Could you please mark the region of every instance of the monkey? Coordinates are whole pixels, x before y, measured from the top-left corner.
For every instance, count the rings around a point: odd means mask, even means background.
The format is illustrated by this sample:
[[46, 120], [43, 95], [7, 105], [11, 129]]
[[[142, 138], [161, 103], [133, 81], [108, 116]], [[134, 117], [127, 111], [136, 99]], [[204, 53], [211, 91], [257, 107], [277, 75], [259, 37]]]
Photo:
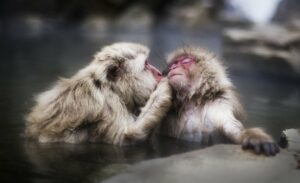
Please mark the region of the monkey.
[[241, 144], [243, 149], [252, 149], [258, 154], [262, 153], [268, 156], [277, 154], [280, 150], [278, 146], [270, 135], [260, 128], [250, 128], [246, 129], [243, 124], [246, 119], [244, 110], [238, 98], [233, 84], [227, 75], [224, 64], [212, 53], [205, 49], [198, 47], [187, 47], [177, 49], [168, 55], [166, 59], [168, 66], [164, 73], [167, 77], [173, 91], [173, 96], [171, 108], [161, 124], [159, 128], [161, 134], [186, 140], [200, 142], [204, 144], [229, 143]]
[[26, 117], [25, 131], [24, 135], [29, 139], [34, 139], [41, 143], [62, 142], [69, 143], [100, 142], [117, 145], [129, 145], [146, 140], [149, 135], [166, 113], [171, 104], [171, 89], [166, 79], [163, 79], [160, 71], [148, 62], [149, 49], [146, 46], [136, 43], [119, 42], [102, 48], [100, 52], [96, 53], [93, 60], [85, 67], [69, 78], [61, 78], [53, 87], [37, 96], [35, 104]]

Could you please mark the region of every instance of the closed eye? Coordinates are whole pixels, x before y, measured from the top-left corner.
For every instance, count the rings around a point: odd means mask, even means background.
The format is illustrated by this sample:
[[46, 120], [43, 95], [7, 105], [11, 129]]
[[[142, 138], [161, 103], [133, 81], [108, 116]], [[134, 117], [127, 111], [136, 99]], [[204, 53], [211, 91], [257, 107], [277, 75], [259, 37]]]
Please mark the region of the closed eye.
[[179, 63], [183, 64], [187, 64], [191, 62], [193, 60], [190, 58], [186, 58], [184, 59]]
[[175, 66], [176, 68], [176, 66], [178, 63], [178, 61], [175, 61], [167, 67], [169, 68], [167, 69], [172, 70]]

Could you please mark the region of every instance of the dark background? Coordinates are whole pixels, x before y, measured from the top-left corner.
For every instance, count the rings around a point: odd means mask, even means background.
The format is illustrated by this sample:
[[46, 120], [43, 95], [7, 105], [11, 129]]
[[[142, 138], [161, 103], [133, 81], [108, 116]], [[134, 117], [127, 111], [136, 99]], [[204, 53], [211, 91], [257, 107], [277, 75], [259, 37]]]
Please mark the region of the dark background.
[[[163, 1], [155, 0], [98, 0], [1, 0], [0, 5], [0, 108], [1, 112], [0, 129], [0, 182], [91, 182], [100, 181], [123, 170], [130, 164], [145, 160], [198, 149], [201, 145], [163, 137], [150, 143], [133, 147], [118, 147], [100, 144], [83, 144], [79, 145], [63, 144], [40, 144], [26, 141], [22, 136], [24, 125], [24, 116], [33, 104], [33, 97], [38, 93], [47, 89], [59, 76], [70, 77], [78, 70], [89, 63], [93, 55], [105, 45], [121, 41], [139, 42], [148, 46], [151, 50], [150, 61], [162, 70], [165, 66], [164, 58], [166, 53], [178, 47], [188, 45], [195, 45], [204, 47], [216, 53], [225, 63], [228, 67], [228, 73], [236, 86], [249, 118], [247, 126], [259, 126], [264, 128], [278, 141], [282, 130], [289, 128], [299, 128], [300, 95], [299, 76], [300, 70], [299, 43], [300, 23], [299, 19], [300, 1], [294, 0], [282, 0], [278, 5], [271, 19], [265, 22], [256, 22], [238, 13], [240, 10], [231, 5], [230, 1], [214, 0], [167, 0]], [[241, 35], [244, 31], [253, 37], [245, 39], [233, 39]], [[231, 38], [226, 31], [237, 30]], [[284, 43], [277, 41], [283, 39]], [[254, 50], [263, 50], [258, 52]]]

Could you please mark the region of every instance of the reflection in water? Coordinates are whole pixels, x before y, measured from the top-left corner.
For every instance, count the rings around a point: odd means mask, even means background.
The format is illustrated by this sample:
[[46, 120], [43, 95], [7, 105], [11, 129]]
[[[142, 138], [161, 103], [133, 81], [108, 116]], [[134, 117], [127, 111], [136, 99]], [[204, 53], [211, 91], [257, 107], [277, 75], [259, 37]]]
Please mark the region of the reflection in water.
[[237, 75], [233, 76], [233, 80], [236, 85], [239, 92], [245, 108], [248, 115], [248, 121], [247, 126], [257, 126], [262, 127], [272, 135], [278, 141], [282, 130], [289, 128], [298, 128], [300, 127], [297, 121], [299, 121], [300, 117], [300, 86], [295, 82], [282, 78], [267, 78], [267, 76], [258, 75], [249, 77]]
[[158, 139], [154, 139], [150, 142], [134, 146], [119, 147], [117, 146], [102, 144], [76, 144], [78, 145], [61, 143], [47, 144], [43, 144], [30, 141], [24, 141], [24, 151], [30, 161], [34, 166], [34, 171], [38, 176], [32, 177], [35, 182], [92, 182], [101, 180], [120, 172], [133, 163], [148, 159], [167, 156], [170, 155], [189, 151], [201, 148], [201, 145], [195, 143], [191, 143], [171, 138], [166, 138], [162, 137]]
[[[78, 29], [54, 31], [35, 37], [31, 37], [4, 33], [0, 34], [0, 84], [1, 88], [0, 103], [1, 114], [0, 133], [0, 182], [92, 182], [103, 179], [122, 170], [133, 163], [148, 159], [162, 157], [201, 148], [201, 145], [168, 138], [160, 138], [139, 146], [121, 147], [99, 144], [82, 144], [78, 145], [66, 144], [41, 144], [26, 141], [20, 137], [24, 126], [23, 116], [28, 110], [32, 104], [32, 98], [34, 94], [46, 89], [50, 83], [56, 81], [58, 76], [69, 77], [89, 62], [93, 54], [104, 45], [117, 41], [131, 41], [140, 42], [149, 46], [151, 50], [150, 61], [162, 69], [165, 65], [163, 58], [165, 54], [176, 47], [188, 44], [203, 45], [220, 55], [221, 51], [221, 39], [219, 27], [214, 26], [191, 31], [169, 28], [171, 27], [158, 26], [149, 31], [130, 32], [114, 30], [104, 33], [98, 38], [92, 37], [87, 33], [83, 34]], [[297, 123], [300, 118], [300, 86], [291, 82], [280, 81], [275, 78], [269, 79], [259, 75], [255, 76], [232, 72], [232, 78], [241, 94], [241, 98], [249, 115], [250, 126], [262, 126], [278, 139], [280, 133], [284, 128], [300, 127]]]

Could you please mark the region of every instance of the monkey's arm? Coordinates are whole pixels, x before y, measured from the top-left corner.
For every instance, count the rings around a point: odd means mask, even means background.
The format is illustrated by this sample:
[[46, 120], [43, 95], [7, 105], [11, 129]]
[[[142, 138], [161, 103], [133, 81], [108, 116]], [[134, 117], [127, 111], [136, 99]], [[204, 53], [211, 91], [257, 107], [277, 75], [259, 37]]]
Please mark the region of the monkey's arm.
[[141, 140], [145, 139], [158, 124], [166, 114], [169, 109], [171, 105], [171, 100], [172, 96], [171, 93], [171, 89], [166, 79], [163, 79], [158, 85], [156, 89], [151, 95], [145, 106], [141, 109], [141, 112], [134, 123], [129, 127], [126, 133], [125, 138], [128, 139], [137, 140]]
[[279, 148], [270, 135], [269, 135], [260, 128], [253, 128], [245, 129], [242, 124], [242, 122], [238, 120], [235, 116], [231, 107], [225, 103], [219, 103], [213, 107], [208, 114], [210, 119], [215, 122], [221, 131], [230, 139], [235, 143], [242, 144], [242, 149], [253, 149], [258, 154], [263, 153], [266, 155], [274, 155], [279, 152]]

